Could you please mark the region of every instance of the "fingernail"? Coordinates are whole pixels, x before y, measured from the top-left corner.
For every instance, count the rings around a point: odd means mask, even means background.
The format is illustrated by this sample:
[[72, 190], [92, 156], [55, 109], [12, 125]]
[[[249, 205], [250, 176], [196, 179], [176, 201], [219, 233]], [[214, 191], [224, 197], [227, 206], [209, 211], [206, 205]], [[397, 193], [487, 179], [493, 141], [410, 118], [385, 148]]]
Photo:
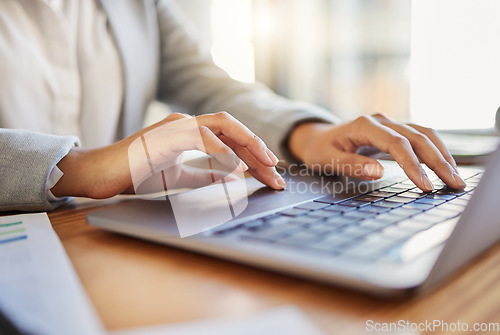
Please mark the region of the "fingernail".
[[239, 171], [243, 172], [249, 169], [248, 168], [248, 167], [238, 156], [234, 155], [234, 162], [236, 166], [235, 171]]
[[384, 169], [381, 165], [377, 164], [370, 163], [366, 164], [365, 164], [363, 168], [363, 175], [374, 179], [378, 179], [382, 177], [384, 173]]
[[275, 180], [278, 186], [282, 188], [284, 188], [288, 185], [287, 184], [280, 174], [277, 172], [275, 172]]
[[426, 190], [430, 192], [431, 191], [433, 190], [433, 186], [428, 177], [426, 174], [423, 174], [422, 177], [422, 181]]
[[249, 168], [241, 159], [239, 162], [236, 170], [241, 171], [243, 172], [248, 170]]
[[457, 172], [453, 172], [452, 175], [457, 184], [459, 184], [460, 189], [461, 188], [463, 188], [467, 185], [466, 184], [464, 181]]
[[276, 156], [270, 149], [266, 148], [266, 152], [269, 159], [272, 164], [275, 165], [279, 162], [278, 158]]

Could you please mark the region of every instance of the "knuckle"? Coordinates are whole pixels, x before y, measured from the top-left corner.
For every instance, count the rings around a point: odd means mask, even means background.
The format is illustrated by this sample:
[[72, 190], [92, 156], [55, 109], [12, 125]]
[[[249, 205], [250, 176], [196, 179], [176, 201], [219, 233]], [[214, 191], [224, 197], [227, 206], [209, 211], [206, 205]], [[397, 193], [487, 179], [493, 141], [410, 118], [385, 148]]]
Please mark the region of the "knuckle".
[[198, 129], [201, 135], [204, 136], [202, 135], [207, 135], [210, 131], [211, 130], [207, 127], [205, 126], [201, 126], [199, 127], [198, 128]]
[[428, 143], [430, 142], [428, 136], [427, 136], [423, 133], [419, 132], [415, 132], [414, 135], [413, 134], [415, 140], [419, 143]]
[[361, 115], [363, 116], [359, 116], [356, 120], [358, 122], [364, 123], [367, 122], [371, 122], [371, 117], [367, 115]]
[[172, 113], [168, 116], [170, 117], [175, 118], [184, 118], [185, 116], [184, 114], [176, 112]]
[[222, 112], [218, 112], [215, 114], [215, 118], [216, 117], [220, 119], [225, 120], [230, 119], [230, 114], [224, 111], [220, 111]]
[[404, 147], [408, 147], [410, 145], [409, 140], [405, 137], [401, 135], [393, 135], [392, 139], [390, 141], [392, 146]]
[[168, 116], [164, 118], [164, 121], [170, 122], [176, 120], [189, 118], [189, 116], [188, 115], [176, 112], [169, 114]]
[[439, 136], [438, 131], [432, 128], [430, 128], [424, 127], [424, 132], [425, 130], [426, 134], [432, 135], [436, 137], [440, 137]]
[[369, 116], [365, 115], [359, 117], [354, 120], [354, 124], [358, 125], [359, 126], [367, 126], [372, 124], [373, 123], [373, 119]]
[[251, 143], [256, 144], [260, 144], [262, 141], [259, 136], [258, 136], [254, 134], [253, 134], [251, 139]]
[[374, 114], [371, 116], [387, 120], [389, 119], [384, 113], [380, 113], [378, 112]]

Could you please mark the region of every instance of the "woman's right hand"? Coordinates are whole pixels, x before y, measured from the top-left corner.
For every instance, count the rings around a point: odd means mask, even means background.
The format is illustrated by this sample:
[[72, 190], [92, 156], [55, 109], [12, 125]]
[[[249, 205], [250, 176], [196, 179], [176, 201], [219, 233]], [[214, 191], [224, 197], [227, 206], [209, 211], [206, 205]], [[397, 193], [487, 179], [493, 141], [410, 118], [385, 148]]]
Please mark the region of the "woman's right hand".
[[197, 178], [202, 179], [199, 171], [194, 171], [179, 164], [182, 153], [188, 150], [199, 150], [208, 154], [230, 169], [247, 169], [257, 179], [274, 189], [282, 189], [287, 185], [274, 168], [278, 161], [276, 157], [266, 146], [263, 141], [237, 120], [225, 111], [214, 114], [207, 114], [195, 117], [177, 113], [172, 114], [163, 120], [123, 140], [108, 146], [95, 149], [74, 148], [57, 164], [64, 174], [51, 191], [56, 196], [82, 196], [94, 198], [107, 198], [122, 193], [126, 193], [138, 187], [133, 184], [146, 178], [153, 171], [158, 174], [162, 169], [166, 171], [165, 175], [169, 180], [168, 185], [176, 185], [183, 186], [182, 182], [187, 182], [190, 187]]

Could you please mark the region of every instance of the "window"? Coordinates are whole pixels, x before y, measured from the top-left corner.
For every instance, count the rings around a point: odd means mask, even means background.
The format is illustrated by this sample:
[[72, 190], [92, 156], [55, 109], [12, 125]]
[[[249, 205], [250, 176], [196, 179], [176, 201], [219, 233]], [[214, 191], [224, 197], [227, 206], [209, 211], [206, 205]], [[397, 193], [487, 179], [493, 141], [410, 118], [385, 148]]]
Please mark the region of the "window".
[[496, 17], [500, 10], [500, 0], [417, 0], [255, 0], [183, 0], [178, 2], [182, 7], [190, 9], [196, 23], [205, 22], [200, 31], [205, 34], [203, 40], [209, 40], [214, 61], [236, 79], [251, 82], [255, 80], [262, 82], [283, 96], [317, 104], [333, 111], [344, 119], [351, 119], [361, 114], [381, 112], [402, 121], [412, 121], [438, 128], [484, 128], [492, 126], [496, 109], [500, 106], [500, 85], [498, 81], [500, 74], [500, 21]]

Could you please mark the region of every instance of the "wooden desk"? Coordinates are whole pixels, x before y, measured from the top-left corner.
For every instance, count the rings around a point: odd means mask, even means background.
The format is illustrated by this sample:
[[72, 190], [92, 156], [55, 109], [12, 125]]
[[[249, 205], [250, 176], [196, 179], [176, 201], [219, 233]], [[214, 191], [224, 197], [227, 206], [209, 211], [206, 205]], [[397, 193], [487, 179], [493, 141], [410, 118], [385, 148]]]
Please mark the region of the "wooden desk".
[[396, 322], [401, 319], [416, 322], [439, 320], [447, 322], [500, 322], [500, 244], [484, 254], [464, 271], [436, 290], [425, 295], [398, 301], [385, 301], [337, 288], [285, 276], [115, 234], [87, 225], [84, 214], [104, 207], [98, 201], [86, 206], [68, 205], [49, 214], [50, 219], [105, 326], [110, 330], [165, 323], [170, 323], [217, 317], [229, 317], [248, 314], [271, 307], [286, 304], [292, 304], [300, 307], [316, 326], [327, 334], [364, 333], [366, 320], [378, 322]]

